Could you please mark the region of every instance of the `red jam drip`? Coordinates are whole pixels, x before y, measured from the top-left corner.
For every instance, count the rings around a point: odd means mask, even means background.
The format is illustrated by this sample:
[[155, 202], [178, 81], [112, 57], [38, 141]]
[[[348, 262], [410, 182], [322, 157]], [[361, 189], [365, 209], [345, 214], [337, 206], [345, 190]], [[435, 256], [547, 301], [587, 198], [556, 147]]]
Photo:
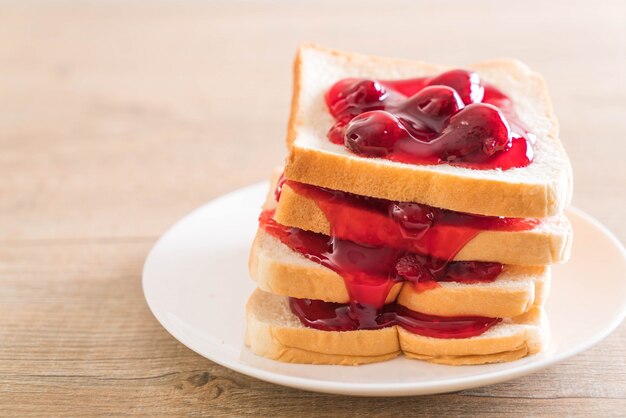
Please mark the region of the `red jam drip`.
[[384, 303], [390, 290], [398, 279], [395, 274], [389, 274], [394, 270], [399, 251], [392, 248], [384, 248], [368, 246], [299, 229], [284, 226], [277, 223], [273, 220], [273, 211], [263, 211], [259, 220], [262, 227], [271, 235], [275, 237], [291, 249], [299, 253], [308, 259], [335, 271], [343, 277], [351, 300], [357, 301], [362, 304], [381, 307]]
[[395, 325], [399, 325], [408, 331], [419, 335], [437, 338], [470, 338], [481, 334], [502, 320], [497, 318], [477, 317], [439, 317], [416, 312], [397, 304], [389, 304], [378, 310], [368, 306], [333, 303], [318, 300], [290, 298], [290, 306], [291, 310], [305, 326], [326, 331], [349, 331], [363, 329], [379, 329]]
[[466, 262], [451, 262], [411, 253], [399, 248], [364, 244], [290, 227], [281, 225], [273, 220], [274, 211], [263, 211], [259, 220], [262, 228], [291, 249], [309, 259], [334, 271], [343, 277], [351, 301], [361, 305], [367, 305], [378, 309], [382, 307], [393, 285], [400, 281], [411, 281], [418, 291], [424, 290], [438, 286], [437, 282], [450, 281], [465, 283], [490, 282], [496, 279], [503, 267], [500, 263]]
[[282, 190], [283, 185], [285, 184], [287, 180], [284, 174], [284, 172], [282, 172], [278, 180], [277, 179], [276, 187], [274, 191], [274, 195], [275, 199], [278, 203]]
[[333, 143], [344, 145], [354, 153], [369, 157], [377, 157], [404, 163], [417, 164], [447, 164], [478, 169], [507, 169], [526, 166], [532, 162], [534, 136], [516, 118], [511, 100], [494, 86], [482, 83], [477, 73], [464, 70], [453, 70], [435, 77], [390, 81], [351, 78], [341, 80], [333, 85], [325, 97], [327, 105], [336, 122], [327, 135]]
[[305, 299], [291, 299], [291, 308], [304, 325], [327, 330], [377, 329], [387, 326], [399, 325], [416, 334], [449, 338], [462, 338], [481, 334], [499, 320], [490, 318], [440, 318], [417, 313], [395, 304], [384, 305], [393, 284], [402, 281], [410, 281], [418, 292], [439, 286], [438, 282], [453, 281], [463, 283], [493, 282], [503, 270], [503, 264], [471, 261], [451, 261], [465, 245], [483, 230], [516, 231], [528, 230], [537, 226], [539, 220], [479, 216], [450, 211], [414, 203], [396, 202], [325, 189], [287, 180], [282, 174], [275, 191], [275, 196], [278, 201], [285, 183], [296, 192], [313, 201], [324, 213], [330, 224], [330, 236], [281, 225], [273, 220], [274, 210], [263, 211], [259, 220], [261, 227], [291, 249], [307, 258], [336, 272], [344, 279], [351, 303], [343, 305]]
[[390, 247], [400, 249], [446, 261], [452, 260], [461, 249], [478, 234], [482, 231], [523, 231], [535, 228], [541, 222], [536, 219], [508, 218], [474, 215], [446, 210], [415, 203], [398, 202], [361, 196], [322, 188], [292, 181], [285, 182], [297, 193], [314, 201], [324, 214], [331, 226], [331, 235], [338, 238], [372, 246]]

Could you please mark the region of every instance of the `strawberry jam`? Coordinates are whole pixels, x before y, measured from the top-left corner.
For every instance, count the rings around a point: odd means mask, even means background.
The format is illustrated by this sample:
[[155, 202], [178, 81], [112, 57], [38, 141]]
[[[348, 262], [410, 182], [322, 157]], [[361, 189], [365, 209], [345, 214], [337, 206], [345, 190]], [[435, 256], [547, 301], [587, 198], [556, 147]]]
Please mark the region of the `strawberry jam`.
[[275, 196], [278, 201], [286, 184], [295, 192], [315, 202], [330, 223], [330, 236], [281, 225], [273, 220], [274, 210], [263, 211], [259, 220], [261, 227], [292, 250], [342, 276], [350, 299], [349, 304], [339, 304], [307, 299], [290, 298], [290, 308], [304, 325], [318, 329], [337, 331], [361, 329], [376, 329], [396, 325], [416, 334], [440, 338], [465, 338], [480, 334], [500, 321], [496, 318], [468, 317], [437, 317], [415, 312], [396, 304], [384, 304], [393, 285], [402, 281], [410, 281], [417, 291], [424, 291], [439, 286], [439, 282], [477, 283], [494, 281], [503, 270], [503, 265], [499, 263], [468, 261], [452, 261], [461, 249], [481, 231], [487, 230], [508, 231], [530, 230], [539, 224], [539, 220], [479, 216], [450, 211], [410, 202], [396, 202], [335, 191], [287, 180], [282, 174], [275, 191]]
[[470, 338], [481, 334], [502, 320], [497, 318], [477, 317], [444, 317], [428, 315], [413, 311], [401, 305], [389, 304], [378, 310], [374, 308], [360, 305], [354, 306], [317, 300], [290, 298], [289, 302], [291, 310], [305, 326], [326, 331], [349, 331], [363, 329], [379, 329], [391, 326], [398, 325], [415, 334], [436, 338]]
[[532, 161], [534, 136], [516, 119], [511, 100], [494, 86], [482, 83], [477, 73], [464, 70], [451, 70], [436, 77], [391, 81], [348, 78], [335, 83], [325, 95], [326, 103], [336, 122], [327, 135], [333, 143], [342, 144], [358, 155], [383, 158], [399, 162], [414, 164], [439, 164], [444, 163], [476, 169], [507, 169], [526, 166]]
[[384, 303], [389, 292], [396, 281], [402, 280], [394, 271], [399, 252], [394, 248], [376, 247], [357, 244], [357, 243], [278, 224], [273, 219], [273, 211], [263, 211], [260, 218], [260, 224], [266, 231], [294, 251], [299, 253], [308, 259], [324, 266], [336, 272], [343, 277], [351, 300], [357, 301], [361, 304], [381, 307]]
[[343, 277], [351, 302], [377, 309], [383, 306], [389, 292], [397, 281], [411, 281], [419, 291], [438, 286], [436, 282], [451, 281], [466, 283], [487, 282], [495, 280], [504, 267], [498, 263], [470, 262], [453, 262], [410, 253], [403, 249], [383, 246], [373, 246], [281, 225], [273, 220], [273, 211], [263, 211], [260, 218], [260, 224], [266, 232], [278, 239], [292, 250], [317, 263], [334, 271]]
[[314, 201], [324, 214], [330, 224], [331, 236], [372, 246], [380, 246], [397, 248], [447, 261], [452, 260], [461, 249], [481, 231], [523, 231], [532, 229], [538, 225], [540, 221], [536, 219], [510, 218], [474, 215], [446, 210], [409, 202], [395, 202], [387, 200], [367, 197], [322, 188], [288, 180], [286, 184], [299, 194]]

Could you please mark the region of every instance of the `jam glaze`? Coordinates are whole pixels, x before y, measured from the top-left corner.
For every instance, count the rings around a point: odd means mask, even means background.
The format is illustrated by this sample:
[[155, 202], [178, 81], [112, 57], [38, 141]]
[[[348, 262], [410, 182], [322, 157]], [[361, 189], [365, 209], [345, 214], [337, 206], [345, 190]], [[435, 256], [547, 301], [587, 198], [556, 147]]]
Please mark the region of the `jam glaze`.
[[522, 231], [532, 229], [538, 224], [539, 220], [479, 216], [444, 210], [419, 204], [372, 198], [327, 189], [288, 180], [282, 174], [274, 192], [277, 201], [285, 184], [295, 192], [315, 202], [330, 223], [330, 236], [281, 225], [273, 220], [274, 210], [263, 211], [258, 222], [264, 230], [301, 255], [338, 273], [344, 280], [350, 300], [350, 304], [335, 304], [306, 299], [291, 299], [290, 304], [292, 310], [307, 327], [330, 330], [373, 329], [399, 324], [409, 331], [423, 335], [456, 338], [478, 335], [499, 321], [492, 318], [451, 318], [435, 317], [411, 311], [401, 306], [383, 305], [394, 283], [408, 280], [418, 292], [438, 287], [438, 282], [453, 281], [463, 283], [489, 282], [495, 280], [503, 269], [503, 264], [471, 261], [451, 261], [467, 243], [483, 230]]
[[391, 81], [349, 78], [338, 81], [326, 92], [325, 99], [329, 110], [336, 122], [327, 134], [331, 142], [345, 146], [354, 153], [369, 157], [377, 157], [410, 164], [448, 164], [477, 169], [507, 169], [526, 166], [532, 162], [534, 137], [516, 117], [511, 100], [494, 86], [482, 83], [477, 73], [464, 70], [452, 70], [435, 77], [428, 77]]
[[[386, 305], [380, 310], [370, 307], [356, 306], [357, 315], [354, 306], [317, 300], [289, 298], [289, 302], [292, 312], [308, 327], [328, 331], [350, 331], [362, 329], [379, 329], [391, 326], [398, 325], [410, 332], [420, 335], [436, 338], [470, 338], [481, 334], [502, 320], [498, 318], [476, 317], [444, 317], [428, 315], [413, 311], [401, 305], [393, 303]], [[363, 323], [361, 318], [370, 318], [369, 322]]]
[[481, 231], [507, 231], [511, 232], [531, 230], [540, 224], [540, 219], [510, 218], [474, 215], [446, 210], [415, 203], [393, 201], [356, 195], [350, 193], [323, 188], [284, 179], [280, 185], [286, 184], [297, 194], [314, 201], [329, 222], [331, 236], [376, 247], [392, 247], [431, 257], [448, 262], [454, 258], [459, 251]]
[[[308, 299], [290, 298], [290, 308], [305, 326], [328, 331], [342, 331], [362, 329], [378, 329], [394, 325], [399, 325], [411, 332], [441, 338], [461, 338], [478, 335], [497, 323], [500, 319], [475, 317], [462, 318], [452, 317], [436, 317], [415, 312], [394, 303], [385, 305], [385, 300], [393, 285], [404, 278], [395, 272], [399, 251], [391, 248], [367, 246], [348, 241], [278, 224], [273, 219], [274, 210], [264, 210], [259, 218], [260, 224], [265, 231], [308, 259], [329, 268], [342, 276], [346, 285], [350, 300], [350, 304], [341, 304]], [[442, 280], [464, 281], [463, 275], [466, 269], [461, 267], [458, 272], [453, 268], [442, 276]], [[490, 276], [486, 281], [495, 280], [499, 270]], [[437, 285], [433, 278], [428, 278], [425, 283]], [[451, 267], [455, 262], [447, 264]]]

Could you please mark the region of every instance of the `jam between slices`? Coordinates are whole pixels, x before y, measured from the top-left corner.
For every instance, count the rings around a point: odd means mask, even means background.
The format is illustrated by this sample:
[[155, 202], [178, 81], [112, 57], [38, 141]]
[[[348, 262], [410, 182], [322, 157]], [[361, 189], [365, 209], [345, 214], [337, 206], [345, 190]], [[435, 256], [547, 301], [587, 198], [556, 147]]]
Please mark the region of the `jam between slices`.
[[474, 262], [458, 262], [436, 259], [432, 257], [410, 253], [402, 249], [364, 244], [281, 225], [273, 220], [273, 211], [263, 211], [259, 220], [262, 228], [291, 249], [309, 259], [334, 271], [343, 277], [351, 300], [364, 305], [369, 305], [379, 308], [383, 306], [389, 292], [397, 281], [411, 281], [418, 291], [429, 289], [438, 286], [437, 282], [451, 281], [465, 283], [489, 282], [495, 280], [504, 267], [498, 263]]
[[377, 329], [393, 325], [399, 325], [414, 333], [441, 338], [459, 338], [478, 335], [497, 323], [497, 318], [455, 318], [435, 317], [414, 312], [395, 304], [384, 305], [386, 298], [395, 283], [405, 280], [412, 281], [418, 289], [423, 290], [438, 286], [437, 281], [450, 281], [470, 283], [494, 281], [502, 269], [502, 265], [497, 263], [461, 262], [432, 262], [432, 258], [415, 255], [406, 255], [406, 251], [387, 247], [374, 247], [281, 225], [273, 220], [274, 211], [262, 211], [259, 221], [264, 230], [301, 255], [338, 273], [344, 280], [351, 303], [343, 305], [315, 300], [290, 298], [290, 308], [304, 325], [323, 330]]
[[368, 246], [345, 240], [281, 225], [273, 221], [273, 211], [263, 211], [259, 220], [262, 228], [268, 233], [278, 239], [292, 250], [299, 253], [308, 259], [326, 267], [336, 272], [343, 277], [351, 300], [364, 305], [370, 305], [378, 308], [383, 305], [390, 290], [396, 282], [402, 280], [393, 273], [398, 255], [398, 250], [391, 248]]
[[330, 236], [281, 225], [273, 220], [274, 211], [263, 211], [259, 220], [261, 228], [304, 257], [337, 272], [344, 280], [350, 300], [350, 304], [337, 304], [307, 299], [290, 299], [291, 310], [304, 325], [318, 329], [331, 330], [377, 329], [397, 324], [414, 333], [441, 338], [463, 338], [478, 335], [497, 323], [499, 319], [476, 317], [435, 317], [415, 312], [394, 303], [385, 305], [386, 298], [395, 283], [409, 280], [417, 291], [424, 291], [439, 286], [439, 282], [453, 281], [463, 283], [489, 282], [495, 280], [504, 268], [500, 263], [468, 261], [451, 261], [465, 245], [483, 230], [510, 231], [530, 230], [539, 224], [539, 220], [479, 216], [450, 211], [414, 203], [389, 201], [330, 190], [287, 180], [282, 175], [275, 190], [276, 201], [280, 199], [282, 188], [287, 185], [296, 193], [314, 201], [326, 217], [330, 225]]
[[297, 193], [315, 202], [330, 223], [331, 235], [338, 238], [372, 246], [382, 246], [400, 249], [446, 261], [452, 260], [461, 249], [481, 231], [523, 231], [535, 228], [541, 222], [537, 219], [509, 218], [474, 215], [446, 210], [415, 203], [399, 202], [361, 196], [339, 191], [331, 190], [283, 179], [280, 183], [280, 188], [284, 182]]
[[502, 320], [498, 318], [476, 317], [443, 317], [428, 315], [416, 312], [395, 303], [386, 305], [378, 310], [373, 307], [326, 302], [318, 300], [289, 298], [290, 309], [300, 320], [303, 324], [309, 327], [326, 331], [349, 331], [363, 329], [379, 329], [391, 326], [398, 325], [411, 332], [420, 335], [437, 338], [470, 338], [481, 334]]
[[482, 83], [477, 73], [464, 70], [451, 70], [436, 77], [389, 81], [350, 78], [341, 80], [333, 85], [325, 97], [328, 108], [337, 123], [329, 130], [328, 137], [333, 143], [342, 144], [356, 154], [412, 164], [439, 164], [444, 163], [478, 169], [507, 169], [526, 166], [532, 162], [534, 136], [516, 119], [510, 99], [492, 85]]

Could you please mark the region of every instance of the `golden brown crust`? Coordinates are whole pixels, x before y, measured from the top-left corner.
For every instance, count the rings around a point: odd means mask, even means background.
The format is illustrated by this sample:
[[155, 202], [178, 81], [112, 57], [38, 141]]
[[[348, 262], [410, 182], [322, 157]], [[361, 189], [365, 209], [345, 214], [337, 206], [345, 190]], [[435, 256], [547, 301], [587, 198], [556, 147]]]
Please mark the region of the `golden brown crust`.
[[409, 358], [426, 361], [434, 363], [457, 366], [466, 365], [474, 365], [498, 363], [513, 361], [529, 355], [528, 347], [524, 345], [518, 349], [499, 353], [476, 355], [454, 356], [430, 356], [413, 353], [408, 351], [404, 352], [404, 355]]
[[[570, 223], [563, 215], [557, 218], [544, 221], [555, 225], [551, 228], [542, 228], [525, 231], [510, 232], [498, 231], [482, 231], [474, 238], [455, 256], [454, 260], [500, 262], [504, 264], [525, 265], [541, 265], [566, 262], [569, 257], [571, 248], [571, 238], [572, 232]], [[327, 235], [331, 234], [329, 222], [321, 209], [316, 205], [315, 201], [297, 193], [289, 185], [285, 184], [282, 189], [280, 199], [274, 217], [278, 223]]]
[[302, 59], [301, 52], [304, 45], [302, 45], [298, 50], [295, 57], [293, 67], [293, 84], [291, 104], [291, 110], [287, 130], [287, 139], [286, 137], [287, 148], [290, 150], [297, 133], [296, 127], [301, 125], [301, 122], [298, 118], [298, 112], [293, 109], [300, 109], [300, 106], [301, 77]]
[[[393, 200], [417, 202], [457, 211], [487, 215], [515, 217], [538, 218], [553, 216], [562, 212], [570, 202], [573, 185], [571, 167], [558, 137], [558, 126], [545, 85], [545, 81], [539, 75], [528, 70], [523, 71], [523, 76], [536, 85], [536, 94], [541, 99], [545, 111], [542, 117], [551, 122], [550, 131], [546, 133], [546, 140], [555, 143], [560, 156], [555, 163], [561, 167], [549, 180], [512, 182], [501, 180], [498, 176], [486, 177], [465, 176], [442, 171], [432, 167], [403, 164], [388, 164], [383, 160], [344, 155], [298, 145], [295, 141], [304, 122], [300, 115], [302, 90], [303, 54], [306, 50], [317, 50], [333, 57], [340, 57], [346, 64], [368, 66], [381, 66], [408, 65], [410, 61], [366, 56], [323, 48], [316, 45], [303, 45], [298, 51], [294, 65], [294, 85], [291, 114], [288, 129], [287, 141], [290, 151], [285, 174], [288, 179], [356, 194]], [[519, 64], [512, 61], [498, 60], [474, 66], [484, 68], [495, 67], [508, 68], [515, 78], [520, 71]], [[440, 66], [413, 62], [410, 64], [434, 71]]]
[[[288, 179], [300, 182], [361, 195], [400, 201], [416, 202], [456, 211], [483, 215], [528, 218], [544, 218], [562, 213], [571, 198], [567, 197], [570, 181], [564, 176], [548, 183], [511, 183], [490, 179], [466, 177], [429, 170], [417, 170], [402, 164], [391, 165], [373, 164], [366, 158], [347, 158], [343, 155], [329, 153], [317, 150], [293, 146], [289, 155], [285, 173]], [[456, 193], [460, 189], [464, 193]]]
[[440, 287], [419, 292], [410, 283], [405, 283], [396, 302], [414, 311], [437, 316], [477, 316], [507, 318], [522, 315], [534, 307], [543, 305], [549, 292], [550, 284], [549, 267], [533, 267], [505, 266], [505, 273], [508, 279], [516, 283], [506, 286], [470, 285], [465, 286], [447, 283], [442, 283]]

